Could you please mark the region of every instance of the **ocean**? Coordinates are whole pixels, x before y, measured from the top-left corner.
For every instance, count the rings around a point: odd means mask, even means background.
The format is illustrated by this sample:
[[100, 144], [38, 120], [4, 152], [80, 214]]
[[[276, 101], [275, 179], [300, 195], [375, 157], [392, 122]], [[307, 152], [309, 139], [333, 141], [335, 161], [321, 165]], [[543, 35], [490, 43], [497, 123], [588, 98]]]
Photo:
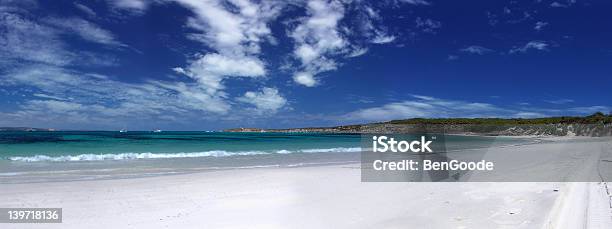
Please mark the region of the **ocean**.
[[[0, 183], [12, 183], [57, 180], [105, 179], [126, 177], [163, 175], [224, 169], [242, 169], [268, 167], [288, 167], [346, 163], [358, 163], [360, 159], [361, 135], [356, 134], [306, 133], [239, 133], [217, 132], [177, 132], [173, 131], [156, 133], [147, 131], [132, 131], [123, 133], [108, 131], [56, 131], [54, 132], [0, 132]], [[466, 136], [446, 136], [446, 148], [450, 151], [488, 147], [493, 144], [500, 145], [523, 144], [527, 139]]]

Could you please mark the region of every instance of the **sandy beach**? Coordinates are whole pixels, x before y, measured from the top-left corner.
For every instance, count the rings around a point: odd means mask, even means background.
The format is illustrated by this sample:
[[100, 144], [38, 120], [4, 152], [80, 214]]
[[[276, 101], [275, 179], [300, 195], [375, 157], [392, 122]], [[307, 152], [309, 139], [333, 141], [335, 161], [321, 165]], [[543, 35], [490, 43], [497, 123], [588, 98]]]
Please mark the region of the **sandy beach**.
[[[611, 228], [612, 223], [609, 192], [604, 182], [576, 183], [528, 182], [423, 183], [361, 183], [359, 164], [347, 164], [309, 167], [241, 169], [140, 178], [62, 182], [7, 184], [0, 185], [0, 203], [5, 207], [63, 207], [63, 224], [5, 224], [1, 228]], [[515, 151], [546, 150], [555, 143], [542, 143], [502, 149], [510, 152]], [[603, 142], [593, 147], [606, 147], [607, 142]]]
[[0, 0], [0, 229], [400, 229], [612, 229], [612, 41], [612, 1], [551, 0], [459, 1], [413, 0]]

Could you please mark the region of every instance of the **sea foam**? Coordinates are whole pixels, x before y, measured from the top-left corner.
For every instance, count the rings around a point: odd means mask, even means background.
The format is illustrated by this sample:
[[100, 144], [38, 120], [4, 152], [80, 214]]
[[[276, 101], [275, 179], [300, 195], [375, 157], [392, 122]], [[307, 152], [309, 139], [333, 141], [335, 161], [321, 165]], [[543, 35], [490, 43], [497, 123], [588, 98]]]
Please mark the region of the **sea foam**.
[[91, 161], [114, 160], [154, 159], [188, 158], [207, 157], [217, 157], [240, 156], [251, 155], [274, 154], [308, 153], [360, 152], [361, 148], [357, 147], [351, 148], [339, 147], [337, 148], [311, 149], [293, 150], [261, 151], [241, 151], [233, 152], [221, 150], [216, 150], [200, 152], [162, 153], [138, 153], [94, 154], [65, 155], [57, 156], [40, 155], [30, 156], [21, 156], [9, 157], [8, 160], [15, 161], [31, 162], [44, 161], [52, 161], [56, 162], [71, 161]]

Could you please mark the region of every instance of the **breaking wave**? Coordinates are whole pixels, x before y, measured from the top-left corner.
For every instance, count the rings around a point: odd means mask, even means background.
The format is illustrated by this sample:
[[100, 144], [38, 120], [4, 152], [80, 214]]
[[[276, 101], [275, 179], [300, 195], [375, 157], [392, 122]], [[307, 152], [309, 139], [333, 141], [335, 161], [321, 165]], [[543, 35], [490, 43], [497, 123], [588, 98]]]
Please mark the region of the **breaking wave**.
[[238, 156], [251, 155], [274, 154], [308, 153], [358, 152], [362, 149], [358, 147], [353, 148], [337, 147], [339, 148], [315, 149], [291, 150], [265, 151], [242, 151], [234, 152], [221, 150], [217, 150], [200, 152], [178, 153], [123, 153], [111, 154], [88, 154], [72, 155], [50, 156], [46, 155], [22, 156], [9, 157], [8, 160], [15, 161], [31, 162], [46, 161], [62, 162], [63, 161], [91, 161], [114, 160], [154, 159], [188, 158], [207, 157], [219, 157]]

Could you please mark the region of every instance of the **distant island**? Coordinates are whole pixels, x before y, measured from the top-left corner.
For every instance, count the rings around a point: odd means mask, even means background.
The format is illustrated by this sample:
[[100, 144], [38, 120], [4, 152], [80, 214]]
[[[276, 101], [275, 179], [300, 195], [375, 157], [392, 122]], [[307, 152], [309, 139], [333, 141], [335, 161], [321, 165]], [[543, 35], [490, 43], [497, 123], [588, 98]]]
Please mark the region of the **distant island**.
[[597, 112], [591, 115], [582, 117], [568, 116], [537, 118], [511, 118], [507, 119], [501, 118], [416, 118], [366, 124], [348, 125], [329, 127], [312, 127], [280, 129], [238, 128], [226, 129], [225, 132], [281, 132], [294, 133], [301, 132], [305, 133], [312, 132], [335, 133], [365, 133], [398, 132], [415, 133], [443, 128], [446, 133], [461, 134], [490, 135], [572, 135], [595, 136], [608, 136], [612, 135], [612, 114], [605, 115], [603, 112]]

